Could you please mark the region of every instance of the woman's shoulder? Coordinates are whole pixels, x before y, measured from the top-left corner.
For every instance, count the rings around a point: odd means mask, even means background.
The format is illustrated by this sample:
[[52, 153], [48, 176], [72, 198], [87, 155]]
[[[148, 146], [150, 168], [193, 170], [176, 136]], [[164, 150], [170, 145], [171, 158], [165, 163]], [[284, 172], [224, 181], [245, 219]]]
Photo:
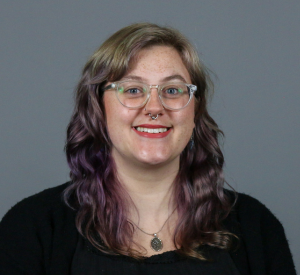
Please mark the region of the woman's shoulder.
[[227, 190], [225, 192], [230, 198], [233, 204], [232, 208], [231, 215], [235, 217], [240, 225], [240, 226], [244, 228], [244, 231], [259, 232], [259, 234], [263, 234], [268, 235], [270, 230], [282, 234], [284, 231], [282, 224], [279, 220], [269, 208], [260, 201], [252, 196], [242, 193], [235, 192]]
[[12, 231], [16, 233], [21, 230], [21, 229], [27, 231], [39, 228], [50, 228], [54, 223], [58, 224], [67, 222], [73, 219], [75, 215], [75, 211], [70, 208], [65, 202], [63, 196], [63, 191], [71, 184], [68, 181], [67, 183], [47, 189], [22, 200], [15, 205], [5, 214], [0, 223], [0, 235], [6, 234], [10, 235]]
[[247, 194], [233, 191], [225, 189], [225, 193], [229, 198], [231, 201], [233, 206], [232, 211], [236, 212], [241, 218], [244, 214], [245, 215], [249, 218], [253, 216], [257, 220], [258, 218], [267, 217], [273, 217], [275, 218], [274, 214], [269, 210], [269, 208], [260, 201], [257, 199]]
[[68, 208], [63, 199], [63, 192], [71, 182], [68, 182], [55, 187], [49, 188], [22, 200], [13, 206], [4, 216], [1, 223], [11, 218], [22, 216], [26, 214], [26, 216], [34, 217], [38, 218], [40, 216], [45, 216], [46, 213], [50, 211], [57, 211], [62, 210]]

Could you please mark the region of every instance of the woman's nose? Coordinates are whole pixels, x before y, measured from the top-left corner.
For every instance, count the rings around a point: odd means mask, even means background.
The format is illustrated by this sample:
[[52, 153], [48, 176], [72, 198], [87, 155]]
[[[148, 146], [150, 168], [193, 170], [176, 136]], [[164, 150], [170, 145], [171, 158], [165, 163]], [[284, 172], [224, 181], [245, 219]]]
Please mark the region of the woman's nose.
[[147, 113], [150, 113], [154, 115], [159, 114], [164, 110], [164, 106], [163, 106], [161, 101], [159, 97], [158, 90], [158, 88], [156, 87], [152, 87], [150, 90], [150, 96], [146, 104], [145, 108], [147, 111]]

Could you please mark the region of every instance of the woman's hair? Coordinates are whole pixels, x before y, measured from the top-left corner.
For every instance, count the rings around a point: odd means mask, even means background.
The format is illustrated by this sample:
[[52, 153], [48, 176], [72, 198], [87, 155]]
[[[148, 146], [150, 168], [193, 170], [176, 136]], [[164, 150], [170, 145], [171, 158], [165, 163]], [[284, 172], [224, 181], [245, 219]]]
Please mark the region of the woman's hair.
[[188, 144], [180, 156], [180, 168], [174, 183], [174, 200], [177, 204], [178, 220], [174, 237], [174, 244], [178, 252], [187, 256], [205, 259], [200, 245], [207, 245], [223, 248], [229, 248], [230, 242], [230, 234], [222, 228], [222, 222], [229, 212], [231, 207], [229, 200], [223, 191], [223, 167], [224, 159], [217, 140], [222, 133], [207, 111], [207, 101], [212, 91], [212, 84], [207, 70], [199, 60], [198, 54], [188, 40], [179, 32], [171, 28], [148, 23], [138, 23], [126, 27], [120, 30], [107, 39], [88, 61], [83, 70], [81, 79], [76, 90], [76, 105], [67, 132], [66, 152], [72, 183], [65, 191], [64, 196], [66, 202], [77, 209], [76, 225], [80, 233], [91, 242], [93, 246], [105, 253], [126, 255], [137, 258], [141, 258], [142, 254], [132, 248], [134, 227], [128, 220], [128, 209], [130, 201], [118, 179], [116, 168], [111, 155], [111, 143], [107, 130], [103, 98], [103, 88], [107, 82], [119, 81], [127, 72], [129, 64], [138, 54], [141, 49], [157, 45], [173, 47], [178, 51], [190, 75], [193, 84], [197, 86], [195, 105], [195, 114], [194, 145]]

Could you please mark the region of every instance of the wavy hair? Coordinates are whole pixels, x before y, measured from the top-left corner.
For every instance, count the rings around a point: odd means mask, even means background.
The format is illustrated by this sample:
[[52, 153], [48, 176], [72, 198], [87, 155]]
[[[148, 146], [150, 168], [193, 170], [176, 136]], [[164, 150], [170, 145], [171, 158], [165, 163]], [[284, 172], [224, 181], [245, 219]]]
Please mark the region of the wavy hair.
[[128, 220], [128, 211], [129, 201], [117, 177], [115, 165], [110, 153], [111, 142], [107, 131], [102, 89], [106, 83], [120, 80], [126, 73], [130, 62], [136, 57], [140, 50], [155, 45], [163, 45], [175, 48], [180, 55], [190, 75], [193, 84], [197, 85], [198, 89], [195, 95], [195, 113], [194, 146], [192, 151], [188, 143], [180, 157], [180, 168], [174, 183], [174, 200], [177, 204], [178, 220], [173, 241], [178, 252], [186, 256], [205, 259], [205, 255], [201, 251], [201, 245], [208, 245], [220, 248], [230, 248], [230, 233], [222, 229], [222, 221], [228, 214], [231, 208], [230, 202], [223, 190], [224, 181], [223, 174], [224, 157], [220, 149], [218, 139], [223, 134], [207, 111], [207, 101], [213, 90], [213, 86], [208, 71], [200, 61], [197, 52], [187, 39], [179, 32], [171, 28], [148, 23], [138, 23], [126, 27], [120, 30], [107, 39], [88, 61], [83, 70], [81, 79], [76, 89], [76, 103], [72, 117], [67, 129], [67, 139], [65, 149], [69, 166], [72, 183], [64, 192], [64, 200], [71, 206], [77, 208], [76, 225], [78, 230], [94, 247], [105, 253], [127, 255], [136, 258], [141, 258], [142, 254], [132, 248], [134, 228]]

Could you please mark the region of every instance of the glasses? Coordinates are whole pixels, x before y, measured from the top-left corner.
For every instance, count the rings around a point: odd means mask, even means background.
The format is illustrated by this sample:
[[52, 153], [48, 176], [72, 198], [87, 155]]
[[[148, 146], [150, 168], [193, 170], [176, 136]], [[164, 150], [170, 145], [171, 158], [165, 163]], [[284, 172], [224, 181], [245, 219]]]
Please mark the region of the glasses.
[[116, 90], [116, 95], [120, 103], [124, 106], [133, 109], [140, 108], [144, 106], [150, 98], [151, 94], [151, 89], [157, 89], [159, 99], [162, 105], [166, 108], [172, 110], [179, 110], [184, 108], [188, 105], [197, 89], [196, 85], [178, 82], [172, 83], [167, 83], [160, 85], [147, 85], [147, 84], [135, 81], [130, 81], [126, 80], [124, 81], [114, 82], [103, 89], [103, 91], [112, 90]]

